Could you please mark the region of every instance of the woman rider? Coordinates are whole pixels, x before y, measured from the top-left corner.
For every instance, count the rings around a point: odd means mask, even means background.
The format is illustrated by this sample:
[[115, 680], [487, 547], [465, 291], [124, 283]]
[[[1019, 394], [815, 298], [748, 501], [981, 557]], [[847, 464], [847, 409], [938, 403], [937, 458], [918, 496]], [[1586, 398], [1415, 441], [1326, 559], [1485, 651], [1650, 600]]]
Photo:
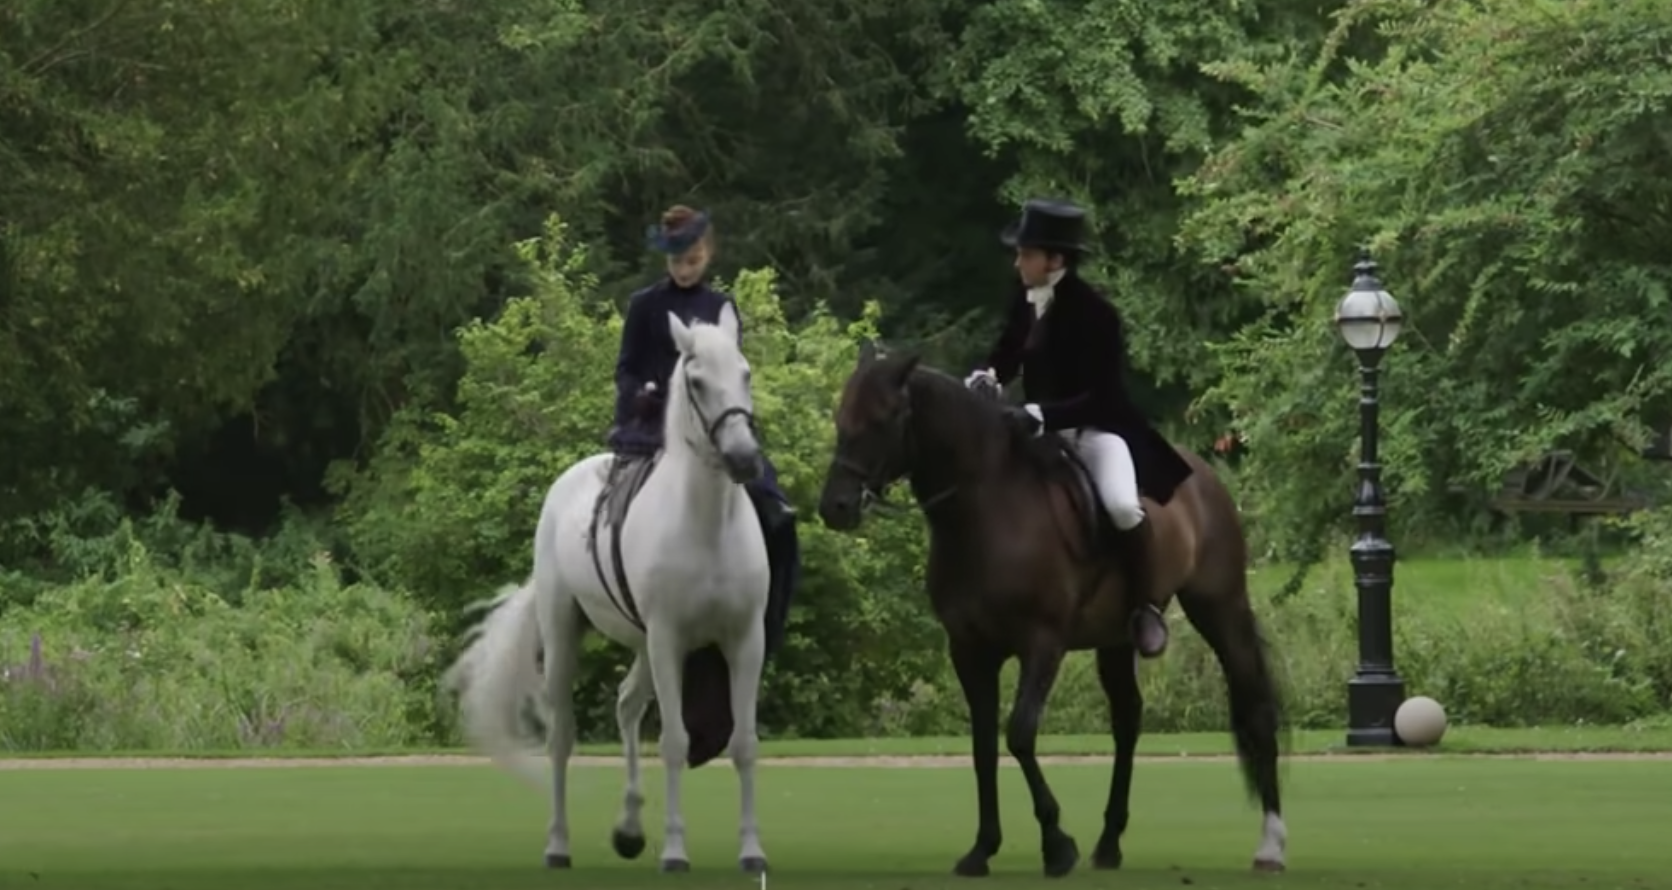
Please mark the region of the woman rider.
[[1021, 372], [1026, 404], [1009, 410], [1013, 423], [1025, 433], [1053, 432], [1068, 438], [1090, 471], [1101, 501], [1120, 534], [1120, 560], [1133, 590], [1143, 591], [1132, 615], [1132, 637], [1139, 653], [1149, 659], [1165, 650], [1169, 634], [1157, 603], [1165, 604], [1166, 595], [1154, 589], [1148, 522], [1139, 492], [1164, 505], [1192, 469], [1151, 425], [1125, 389], [1126, 350], [1121, 319], [1113, 304], [1077, 274], [1079, 262], [1086, 250], [1084, 210], [1069, 202], [1034, 199], [1026, 202], [1021, 219], [1001, 234], [1001, 240], [1016, 251], [1015, 267], [1020, 279], [1009, 305], [1007, 321], [986, 362], [965, 380], [969, 387], [992, 381], [1005, 386]]
[[[670, 311], [686, 322], [718, 323], [721, 312], [732, 312], [743, 329], [735, 301], [706, 284], [706, 274], [714, 253], [713, 230], [708, 214], [677, 204], [646, 229], [649, 248], [666, 256], [667, 276], [631, 296], [623, 327], [616, 369], [616, 398], [614, 424], [608, 439], [611, 450], [623, 457], [651, 457], [662, 448], [666, 390], [679, 357], [665, 318]], [[778, 485], [775, 467], [765, 457], [762, 478], [744, 487], [761, 521], [770, 568], [769, 597], [766, 615], [766, 653], [769, 658], [781, 646], [799, 570], [798, 540], [794, 512]], [[691, 736], [690, 764], [696, 766], [717, 754], [730, 739], [730, 713], [724, 697], [713, 705], [724, 713], [696, 713], [692, 703], [708, 694], [727, 694], [725, 664], [717, 648], [709, 647], [693, 653], [686, 670], [686, 723]]]

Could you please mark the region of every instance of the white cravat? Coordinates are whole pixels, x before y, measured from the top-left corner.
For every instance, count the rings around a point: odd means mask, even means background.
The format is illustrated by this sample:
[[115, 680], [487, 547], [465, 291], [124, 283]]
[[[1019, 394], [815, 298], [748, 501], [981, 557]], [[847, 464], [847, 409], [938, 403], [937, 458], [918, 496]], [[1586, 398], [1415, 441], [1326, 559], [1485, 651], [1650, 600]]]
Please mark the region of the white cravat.
[[1060, 269], [1049, 274], [1047, 285], [1039, 287], [1029, 288], [1027, 292], [1027, 299], [1034, 309], [1036, 318], [1041, 317], [1046, 311], [1054, 298], [1054, 288], [1066, 274], [1066, 269]]

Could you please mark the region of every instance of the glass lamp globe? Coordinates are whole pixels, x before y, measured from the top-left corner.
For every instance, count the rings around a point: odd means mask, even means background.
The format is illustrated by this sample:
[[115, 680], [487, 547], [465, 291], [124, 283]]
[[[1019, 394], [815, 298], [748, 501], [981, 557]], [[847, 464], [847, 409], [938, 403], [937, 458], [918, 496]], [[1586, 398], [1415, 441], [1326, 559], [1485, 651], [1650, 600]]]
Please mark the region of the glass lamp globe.
[[1348, 346], [1358, 352], [1386, 350], [1397, 339], [1402, 327], [1402, 314], [1397, 302], [1391, 294], [1384, 290], [1374, 274], [1375, 264], [1363, 259], [1355, 268], [1358, 274], [1351, 289], [1338, 305], [1335, 315], [1335, 322]]

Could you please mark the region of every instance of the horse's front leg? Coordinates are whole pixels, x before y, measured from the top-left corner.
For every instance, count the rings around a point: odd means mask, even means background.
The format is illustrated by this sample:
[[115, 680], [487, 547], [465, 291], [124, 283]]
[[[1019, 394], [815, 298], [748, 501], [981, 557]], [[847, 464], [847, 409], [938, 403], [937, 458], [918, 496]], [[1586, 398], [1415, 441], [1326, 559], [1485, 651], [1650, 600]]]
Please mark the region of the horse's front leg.
[[742, 639], [728, 649], [726, 656], [729, 668], [731, 707], [734, 727], [729, 744], [729, 754], [737, 773], [740, 795], [740, 867], [748, 874], [761, 874], [767, 870], [767, 861], [760, 841], [756, 807], [755, 779], [758, 754], [757, 706], [759, 685], [764, 664], [765, 636], [763, 621], [757, 620], [750, 623], [750, 629]]
[[635, 658], [628, 673], [619, 687], [616, 714], [623, 747], [627, 778], [622, 810], [612, 834], [612, 847], [624, 859], [635, 859], [644, 851], [646, 841], [641, 821], [641, 813], [645, 799], [642, 792], [639, 745], [642, 722], [654, 693], [651, 670], [644, 654], [640, 653]]
[[1009, 718], [1006, 735], [1008, 749], [1019, 765], [1029, 788], [1040, 829], [1045, 874], [1050, 877], [1062, 877], [1071, 872], [1080, 859], [1077, 844], [1060, 826], [1060, 807], [1044, 776], [1036, 755], [1036, 746], [1043, 710], [1065, 654], [1062, 645], [1055, 640], [1037, 639], [1021, 656], [1021, 670], [1016, 699]]
[[689, 748], [689, 735], [684, 722], [682, 688], [686, 651], [678, 635], [652, 620], [647, 630], [646, 656], [649, 661], [661, 722], [660, 755], [664, 764], [666, 788], [664, 841], [660, 869], [665, 872], [684, 872], [690, 869], [686, 848], [681, 798], [682, 775], [687, 763]]
[[973, 765], [976, 778], [979, 820], [975, 845], [956, 863], [954, 871], [958, 876], [977, 877], [989, 875], [989, 859], [999, 851], [1002, 841], [997, 791], [999, 674], [1003, 659], [988, 649], [967, 641], [951, 640], [951, 659], [965, 698], [969, 714]]

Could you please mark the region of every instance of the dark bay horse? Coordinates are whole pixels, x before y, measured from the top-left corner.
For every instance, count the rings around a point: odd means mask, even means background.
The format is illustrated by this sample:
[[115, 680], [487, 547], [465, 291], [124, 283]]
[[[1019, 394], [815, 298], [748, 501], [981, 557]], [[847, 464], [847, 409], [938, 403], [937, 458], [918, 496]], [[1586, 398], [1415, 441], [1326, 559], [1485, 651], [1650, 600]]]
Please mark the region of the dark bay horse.
[[[1024, 774], [1041, 830], [1044, 870], [1049, 877], [1069, 874], [1080, 858], [1077, 844], [1060, 826], [1060, 809], [1036, 758], [1041, 713], [1067, 652], [1095, 649], [1098, 676], [1110, 704], [1114, 765], [1102, 832], [1093, 855], [1095, 868], [1120, 867], [1142, 706], [1123, 574], [1091, 558], [1100, 528], [1082, 480], [1057, 437], [1021, 438], [1006, 425], [995, 399], [969, 391], [958, 379], [921, 366], [915, 356], [883, 355], [866, 343], [844, 389], [836, 415], [837, 443], [819, 506], [820, 518], [831, 529], [851, 532], [889, 484], [906, 477], [930, 530], [927, 584], [931, 605], [947, 635], [951, 659], [968, 705], [980, 822], [973, 848], [955, 865], [957, 875], [985, 876], [1002, 840], [997, 795], [1000, 666], [1012, 656], [1020, 660], [1020, 678], [1004, 738]], [[1180, 450], [1195, 471], [1165, 506], [1145, 502], [1155, 528], [1154, 572], [1216, 654], [1227, 681], [1234, 740], [1249, 792], [1260, 799], [1265, 818], [1253, 868], [1271, 872], [1284, 869], [1286, 838], [1279, 793], [1280, 700], [1245, 587], [1246, 544], [1237, 509], [1224, 485], [1200, 456]]]

